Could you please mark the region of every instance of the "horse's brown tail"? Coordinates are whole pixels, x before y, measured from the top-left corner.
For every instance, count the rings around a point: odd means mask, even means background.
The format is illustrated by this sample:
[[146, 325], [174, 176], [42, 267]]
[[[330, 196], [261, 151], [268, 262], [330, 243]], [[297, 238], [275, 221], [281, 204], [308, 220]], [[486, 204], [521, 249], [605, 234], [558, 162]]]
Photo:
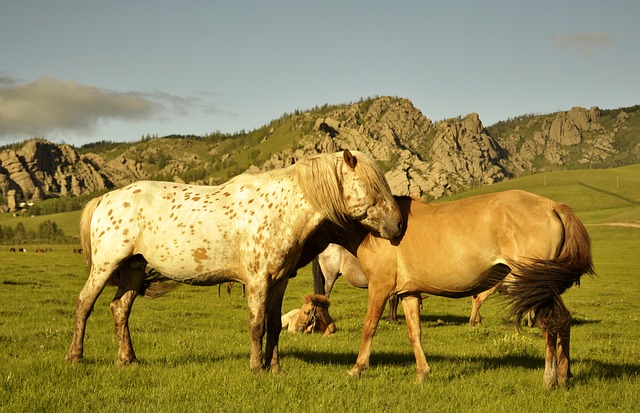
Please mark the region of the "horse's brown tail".
[[80, 235], [83, 255], [87, 268], [91, 268], [92, 262], [91, 234], [91, 221], [94, 213], [102, 198], [102, 196], [93, 199], [87, 203], [82, 212], [80, 222]]
[[557, 257], [549, 260], [537, 259], [532, 259], [525, 262], [511, 262], [510, 265], [515, 276], [513, 282], [508, 289], [508, 293], [512, 306], [509, 314], [514, 316], [518, 327], [526, 314], [530, 312], [534, 313], [540, 327], [553, 333], [558, 331], [570, 323], [571, 316], [560, 296], [574, 284], [579, 284], [581, 276], [585, 274], [593, 275], [594, 271], [589, 236], [584, 226], [570, 208], [563, 204], [555, 204], [553, 208], [564, 226], [564, 238], [562, 247]]
[[314, 284], [314, 293], [317, 294], [326, 295], [325, 286], [325, 277], [318, 261], [317, 256], [312, 262], [312, 269]]

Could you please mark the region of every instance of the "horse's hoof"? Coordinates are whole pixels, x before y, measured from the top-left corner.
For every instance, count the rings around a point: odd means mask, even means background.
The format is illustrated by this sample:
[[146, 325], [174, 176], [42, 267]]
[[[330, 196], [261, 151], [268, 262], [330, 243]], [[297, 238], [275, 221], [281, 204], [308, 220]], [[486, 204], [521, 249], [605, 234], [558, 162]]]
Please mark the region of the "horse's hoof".
[[119, 367], [135, 366], [139, 366], [142, 364], [135, 358], [131, 359], [119, 360], [115, 364]]
[[545, 390], [547, 391], [551, 391], [552, 390], [556, 387], [557, 383], [554, 377], [552, 380], [545, 378], [543, 385]]
[[278, 365], [272, 365], [270, 368], [272, 374], [281, 374], [282, 372], [282, 370], [280, 366]]
[[430, 370], [428, 369], [426, 370], [417, 372], [416, 377], [416, 382], [418, 383], [422, 383], [429, 378], [430, 372]]
[[83, 360], [84, 359], [80, 356], [77, 356], [69, 354], [67, 354], [64, 358], [64, 362], [70, 364], [78, 364], [82, 362]]
[[362, 371], [360, 368], [356, 367], [353, 368], [347, 372], [349, 376], [356, 378], [360, 378], [362, 373]]

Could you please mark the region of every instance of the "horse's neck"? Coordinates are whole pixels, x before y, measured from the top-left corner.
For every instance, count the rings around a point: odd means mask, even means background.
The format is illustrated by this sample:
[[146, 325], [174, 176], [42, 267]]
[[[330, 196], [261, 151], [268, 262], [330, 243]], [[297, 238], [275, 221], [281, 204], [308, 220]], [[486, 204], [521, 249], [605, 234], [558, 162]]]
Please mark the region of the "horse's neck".
[[306, 242], [300, 260], [298, 268], [306, 265], [327, 248], [330, 243], [337, 244], [348, 250], [351, 254], [355, 255], [359, 246], [369, 233], [365, 228], [355, 222], [347, 228], [338, 225], [325, 219]]
[[[272, 203], [271, 208], [277, 211], [281, 211], [279, 218], [284, 228], [289, 232], [293, 233], [298, 239], [307, 240], [316, 230], [320, 226], [324, 219], [320, 213], [314, 210], [312, 206], [305, 198], [299, 189], [293, 168], [289, 167], [284, 169], [273, 171], [271, 173], [270, 179], [274, 179], [279, 183], [278, 188], [271, 189], [271, 194], [266, 194], [265, 199], [269, 199], [268, 203]], [[268, 191], [270, 190], [266, 184], [264, 189]]]

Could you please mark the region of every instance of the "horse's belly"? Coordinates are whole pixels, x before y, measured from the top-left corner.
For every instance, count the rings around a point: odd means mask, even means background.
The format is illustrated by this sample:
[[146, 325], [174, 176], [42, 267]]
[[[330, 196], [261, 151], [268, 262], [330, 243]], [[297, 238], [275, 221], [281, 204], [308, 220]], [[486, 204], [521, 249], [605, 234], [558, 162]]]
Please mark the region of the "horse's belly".
[[434, 295], [455, 298], [464, 297], [474, 295], [491, 288], [502, 281], [506, 275], [510, 272], [510, 268], [503, 264], [497, 263], [493, 265], [487, 265], [483, 267], [463, 267], [459, 268], [454, 271], [446, 270], [423, 269], [404, 276], [398, 275], [397, 291], [399, 294], [406, 293], [426, 293]]

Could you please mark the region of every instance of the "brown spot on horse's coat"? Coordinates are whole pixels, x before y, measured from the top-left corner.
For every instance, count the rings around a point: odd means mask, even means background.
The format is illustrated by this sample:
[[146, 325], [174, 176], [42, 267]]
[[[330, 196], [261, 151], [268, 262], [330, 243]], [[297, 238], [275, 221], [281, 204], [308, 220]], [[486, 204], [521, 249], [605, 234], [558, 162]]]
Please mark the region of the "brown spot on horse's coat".
[[142, 192], [141, 191], [141, 189], [137, 189], [132, 192], [135, 194]]
[[193, 251], [193, 253], [194, 261], [199, 264], [204, 260], [206, 260], [209, 258], [207, 254], [207, 250], [204, 248], [198, 248]]
[[123, 207], [128, 208], [130, 205], [130, 203], [128, 202], [124, 202], [123, 205]]

